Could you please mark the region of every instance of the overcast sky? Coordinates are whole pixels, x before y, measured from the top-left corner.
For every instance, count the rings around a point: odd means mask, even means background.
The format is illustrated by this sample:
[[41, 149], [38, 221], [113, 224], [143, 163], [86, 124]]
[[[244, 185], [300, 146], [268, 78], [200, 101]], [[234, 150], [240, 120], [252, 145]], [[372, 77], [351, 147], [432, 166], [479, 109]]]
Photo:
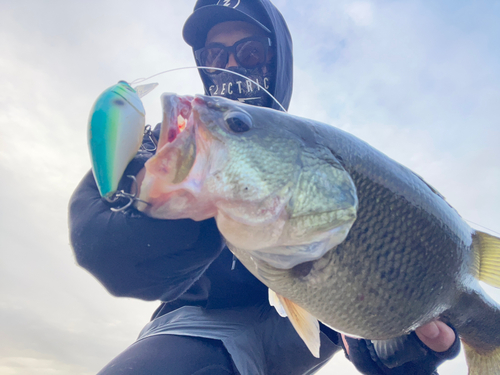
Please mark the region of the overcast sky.
[[[76, 265], [68, 242], [67, 205], [70, 195], [90, 165], [86, 142], [86, 129], [89, 110], [100, 92], [120, 80], [130, 81], [169, 69], [194, 65], [190, 48], [182, 42], [181, 29], [195, 1], [69, 0], [0, 0], [0, 173], [3, 179], [0, 198], [0, 375], [41, 374], [92, 375], [133, 341], [158, 304], [112, 297], [91, 275]], [[489, 228], [489, 233], [500, 232], [500, 123], [500, 0], [462, 0], [444, 1], [402, 0], [332, 1], [274, 0], [287, 21], [294, 40], [295, 62], [295, 86], [290, 113], [326, 122], [350, 132], [417, 172], [438, 189], [472, 226]], [[160, 91], [190, 94], [203, 92], [197, 73], [191, 70], [162, 76], [160, 87], [145, 98], [148, 122], [160, 122]], [[338, 354], [323, 373], [356, 374], [350, 365]], [[440, 375], [466, 374], [463, 356], [441, 367]], [[500, 292], [488, 287], [490, 294], [500, 302]]]

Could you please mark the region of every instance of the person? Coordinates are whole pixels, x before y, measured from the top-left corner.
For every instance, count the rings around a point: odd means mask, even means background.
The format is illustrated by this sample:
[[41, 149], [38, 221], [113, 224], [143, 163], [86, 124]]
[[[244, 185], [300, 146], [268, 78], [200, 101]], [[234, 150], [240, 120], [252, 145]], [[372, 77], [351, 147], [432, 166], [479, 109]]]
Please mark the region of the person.
[[[143, 215], [132, 207], [120, 212], [112, 212], [110, 208], [124, 203], [111, 204], [100, 197], [93, 175], [89, 172], [76, 189], [69, 203], [70, 239], [78, 264], [92, 273], [112, 295], [162, 301], [135, 342], [100, 371], [100, 375], [135, 374], [206, 374], [310, 374], [316, 372], [341, 348], [360, 371], [366, 374], [431, 374], [442, 361], [454, 357], [459, 349], [459, 342], [452, 328], [441, 322], [430, 323], [411, 335], [413, 344], [398, 353], [397, 361], [389, 364], [378, 358], [370, 341], [349, 338], [321, 325], [321, 358], [313, 357], [292, 327], [288, 319], [280, 317], [269, 304], [267, 288], [239, 263], [226, 247], [213, 219], [197, 222], [190, 220], [156, 220]], [[288, 108], [292, 91], [292, 39], [283, 17], [269, 0], [198, 0], [183, 29], [183, 37], [192, 48], [198, 65], [213, 68], [199, 71], [207, 95], [217, 95], [251, 104], [280, 110], [280, 106], [259, 87], [233, 74], [216, 70], [222, 68], [236, 72], [257, 81], [271, 93], [284, 108]], [[140, 151], [128, 166], [124, 175], [138, 175], [152, 151]], [[131, 181], [123, 177], [119, 188], [130, 192]], [[152, 145], [148, 136], [144, 138], [145, 150], [151, 150]], [[159, 137], [158, 125], [152, 135]]]

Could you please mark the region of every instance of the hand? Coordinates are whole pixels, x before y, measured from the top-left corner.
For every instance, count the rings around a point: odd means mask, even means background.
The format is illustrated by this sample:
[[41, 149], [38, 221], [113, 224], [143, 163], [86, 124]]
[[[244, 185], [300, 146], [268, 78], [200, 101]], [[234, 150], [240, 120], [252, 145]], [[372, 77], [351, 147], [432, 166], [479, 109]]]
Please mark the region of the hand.
[[[434, 321], [427, 324], [416, 329], [416, 333], [419, 339], [427, 346], [432, 350], [436, 352], [444, 352], [448, 350], [453, 344], [455, 340], [455, 333], [449, 326], [444, 323], [440, 321]], [[342, 334], [342, 339], [348, 355], [349, 353], [349, 347], [344, 334]]]
[[434, 321], [427, 324], [416, 329], [416, 333], [419, 339], [428, 347], [435, 352], [443, 352], [447, 351], [451, 347], [455, 340], [455, 333], [449, 326], [444, 323], [440, 321]]

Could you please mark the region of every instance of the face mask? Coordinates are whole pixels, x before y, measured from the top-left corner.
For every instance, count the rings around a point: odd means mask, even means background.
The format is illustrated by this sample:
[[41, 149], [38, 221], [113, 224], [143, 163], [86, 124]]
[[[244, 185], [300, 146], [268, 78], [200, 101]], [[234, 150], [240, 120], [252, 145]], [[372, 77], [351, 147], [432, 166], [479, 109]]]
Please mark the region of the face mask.
[[263, 67], [248, 69], [240, 67], [231, 67], [226, 70], [238, 73], [256, 82], [260, 85], [258, 86], [252, 82], [238, 75], [223, 71], [217, 74], [204, 74], [210, 83], [209, 90], [211, 96], [220, 96], [252, 105], [266, 107], [271, 107], [273, 100], [261, 87], [263, 87], [270, 92], [272, 91], [273, 79], [269, 64], [266, 69], [267, 73], [263, 73]]

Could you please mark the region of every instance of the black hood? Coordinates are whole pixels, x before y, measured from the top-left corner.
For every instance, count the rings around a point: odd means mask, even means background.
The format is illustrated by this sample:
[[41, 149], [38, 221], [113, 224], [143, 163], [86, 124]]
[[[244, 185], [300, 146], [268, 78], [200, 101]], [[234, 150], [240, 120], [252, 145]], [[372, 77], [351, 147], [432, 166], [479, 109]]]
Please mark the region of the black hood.
[[[275, 64], [276, 70], [275, 83], [271, 93], [282, 105], [284, 108], [288, 109], [290, 103], [293, 86], [293, 68], [292, 39], [284, 18], [274, 5], [268, 0], [253, 0], [257, 6], [267, 13], [267, 20], [264, 24], [271, 32], [271, 37], [275, 52]], [[198, 0], [194, 8], [195, 11], [203, 7], [216, 4], [219, 0]], [[211, 83], [207, 78], [205, 74], [200, 71], [200, 75], [203, 82], [206, 95], [211, 95], [209, 88]], [[281, 109], [279, 105], [273, 101], [271, 107], [275, 109]], [[198, 46], [204, 45], [205, 41], [198, 41]], [[193, 54], [195, 49], [193, 46]]]

